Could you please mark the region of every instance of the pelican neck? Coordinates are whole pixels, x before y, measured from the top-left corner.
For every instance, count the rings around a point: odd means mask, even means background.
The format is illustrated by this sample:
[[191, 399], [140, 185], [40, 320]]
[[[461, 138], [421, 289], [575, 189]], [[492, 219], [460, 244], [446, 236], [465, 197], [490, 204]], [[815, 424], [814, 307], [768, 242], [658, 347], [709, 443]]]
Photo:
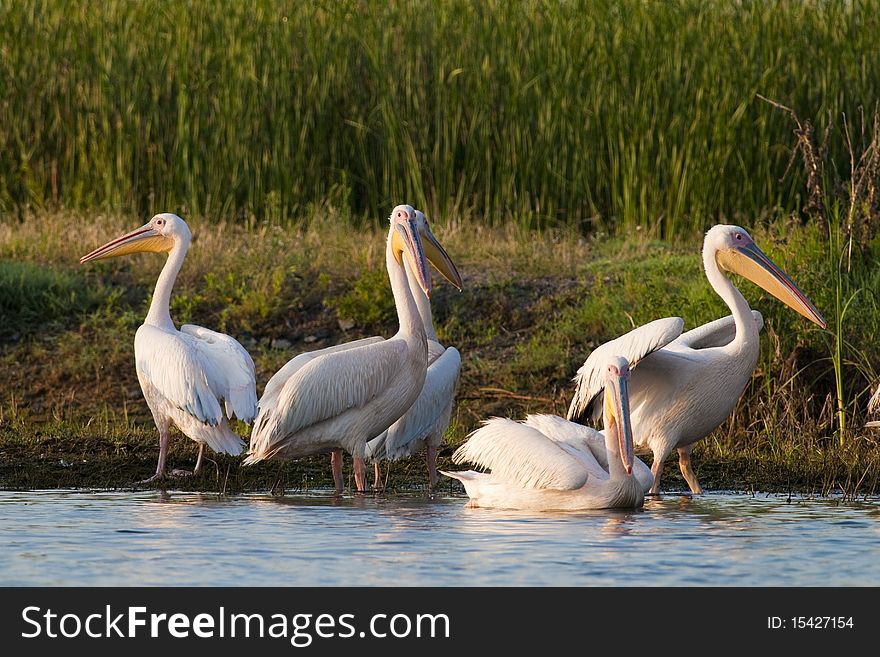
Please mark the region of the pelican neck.
[[170, 252], [157, 281], [153, 294], [149, 310], [144, 323], [166, 330], [177, 330], [170, 316], [170, 300], [173, 287], [186, 255], [189, 246], [188, 242], [175, 240], [175, 244]]

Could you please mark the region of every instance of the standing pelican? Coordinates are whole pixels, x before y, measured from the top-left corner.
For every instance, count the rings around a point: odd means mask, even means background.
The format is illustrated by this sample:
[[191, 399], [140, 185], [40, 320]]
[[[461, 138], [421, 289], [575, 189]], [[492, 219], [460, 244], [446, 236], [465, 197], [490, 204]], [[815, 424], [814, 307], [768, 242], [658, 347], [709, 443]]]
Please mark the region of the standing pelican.
[[427, 370], [427, 337], [404, 268], [404, 259], [418, 279], [419, 294], [430, 295], [431, 281], [427, 265], [428, 260], [448, 279], [460, 286], [461, 281], [455, 266], [440, 244], [433, 237], [423, 240], [416, 223], [415, 209], [408, 205], [399, 205], [392, 211], [386, 249], [386, 264], [399, 319], [399, 332], [388, 340], [365, 339], [330, 349], [319, 355], [293, 359], [273, 376], [267, 385], [259, 404], [259, 412], [253, 428], [246, 465], [270, 458], [290, 458], [331, 451], [334, 480], [337, 492], [342, 491], [341, 448], [354, 455], [355, 478], [358, 491], [366, 491], [364, 454], [366, 441], [384, 431], [408, 410], [422, 390]]
[[[80, 263], [138, 252], [168, 253], [167, 261], [160, 274], [144, 324], [137, 330], [135, 338], [135, 356], [138, 379], [158, 430], [160, 439], [159, 459], [155, 475], [141, 483], [147, 483], [166, 477], [165, 464], [172, 422], [184, 434], [200, 444], [193, 475], [201, 471], [206, 444], [215, 451], [236, 455], [243, 450], [243, 440], [228, 427], [227, 419], [235, 416], [246, 422], [252, 421], [256, 413], [255, 369], [252, 359], [240, 344], [230, 336], [193, 325], [185, 325], [176, 330], [169, 311], [171, 291], [191, 242], [191, 233], [185, 221], [173, 213], [156, 214], [146, 225], [110, 242], [81, 258]], [[175, 470], [173, 474], [190, 474]]]
[[[381, 435], [368, 442], [366, 446], [366, 456], [374, 461], [374, 488], [380, 488], [379, 459], [395, 460], [415, 454], [425, 445], [426, 457], [430, 489], [434, 488], [438, 480], [436, 465], [437, 451], [450, 420], [460, 370], [461, 358], [457, 348], [440, 344], [434, 328], [430, 303], [427, 297], [420, 293], [418, 280], [409, 266], [405, 264], [408, 282], [426, 333], [428, 344], [428, 367], [424, 384], [418, 397], [409, 410]], [[423, 239], [435, 241], [424, 214], [416, 209], [416, 224]], [[460, 289], [461, 280], [449, 280]]]
[[761, 315], [751, 311], [746, 301], [724, 272], [739, 273], [772, 294], [797, 312], [824, 328], [827, 324], [815, 307], [788, 276], [767, 257], [743, 228], [733, 225], [716, 225], [707, 232], [702, 253], [705, 272], [711, 286], [732, 311], [732, 315], [712, 322], [682, 334], [683, 320], [677, 317], [655, 320], [595, 349], [575, 376], [576, 390], [568, 412], [568, 418], [580, 420], [589, 415], [596, 419], [597, 404], [603, 391], [601, 368], [608, 354], [623, 354], [633, 368], [631, 398], [634, 439], [637, 446], [653, 451], [652, 471], [655, 480], [650, 492], [658, 493], [664, 461], [673, 448], [678, 450], [680, 468], [693, 494], [702, 492], [691, 462], [691, 452], [695, 443], [719, 426], [731, 413], [750, 378], [759, 356], [759, 333], [763, 323]]
[[[644, 488], [651, 483], [633, 476], [633, 446], [628, 397], [629, 364], [624, 357], [611, 357], [605, 363], [603, 382], [608, 392], [603, 402], [605, 429], [602, 434], [590, 429], [559, 433], [560, 424], [543, 416], [531, 416], [525, 424], [502, 418], [492, 418], [471, 434], [467, 442], [454, 453], [453, 460], [459, 463], [469, 461], [492, 471], [488, 474], [471, 471], [442, 473], [462, 481], [470, 500], [467, 506], [533, 510], [569, 510], [641, 507], [644, 499]], [[591, 444], [597, 438], [604, 442], [603, 464], [595, 456]], [[586, 431], [597, 435], [585, 440], [583, 435]], [[551, 435], [544, 433], [549, 426]]]

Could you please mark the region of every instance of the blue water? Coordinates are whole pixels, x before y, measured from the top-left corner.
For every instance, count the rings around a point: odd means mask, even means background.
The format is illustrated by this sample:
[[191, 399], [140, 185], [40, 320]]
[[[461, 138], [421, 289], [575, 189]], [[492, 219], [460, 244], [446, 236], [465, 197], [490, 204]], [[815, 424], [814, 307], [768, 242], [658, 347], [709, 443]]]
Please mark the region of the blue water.
[[696, 497], [669, 495], [647, 501], [644, 510], [543, 514], [465, 508], [462, 497], [360, 497], [243, 495], [228, 497], [193, 493], [48, 491], [44, 492], [0, 492], [0, 585], [394, 585], [417, 586], [566, 585], [879, 586], [880, 578], [880, 502], [855, 503], [771, 495], [707, 494]]

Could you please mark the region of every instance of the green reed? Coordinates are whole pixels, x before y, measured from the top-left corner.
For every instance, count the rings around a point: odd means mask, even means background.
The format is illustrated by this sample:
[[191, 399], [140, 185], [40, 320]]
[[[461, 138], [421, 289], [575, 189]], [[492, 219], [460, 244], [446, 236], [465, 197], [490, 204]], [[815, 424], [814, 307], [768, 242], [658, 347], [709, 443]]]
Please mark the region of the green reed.
[[0, 213], [47, 207], [123, 210], [147, 214], [160, 209], [232, 219], [287, 220], [311, 215], [315, 205], [328, 204], [356, 218], [381, 219], [394, 203], [404, 199], [443, 219], [474, 216], [491, 223], [514, 221], [525, 227], [556, 225], [647, 230], [665, 238], [695, 233], [716, 220], [797, 207], [802, 182], [796, 175], [779, 182], [789, 154], [791, 124], [756, 100], [758, 92], [814, 117], [870, 106], [880, 95], [878, 0], [843, 2], [645, 2], [638, 0], [515, 1], [491, 0], [268, 2], [24, 0], [0, 5]]

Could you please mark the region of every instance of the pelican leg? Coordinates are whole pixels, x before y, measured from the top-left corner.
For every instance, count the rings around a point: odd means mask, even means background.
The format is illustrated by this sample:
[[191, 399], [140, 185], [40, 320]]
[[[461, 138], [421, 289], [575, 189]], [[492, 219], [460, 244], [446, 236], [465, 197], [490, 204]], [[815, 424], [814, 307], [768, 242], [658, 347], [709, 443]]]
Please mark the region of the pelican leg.
[[694, 442], [693, 444], [678, 448], [679, 458], [679, 466], [681, 471], [693, 494], [699, 494], [703, 492], [692, 466], [691, 457], [691, 453], [694, 447]]
[[661, 455], [654, 451], [654, 454], [651, 469], [654, 480], [649, 493], [653, 495], [659, 494], [660, 483], [666, 455]]
[[335, 487], [336, 494], [341, 495], [343, 492], [343, 478], [342, 471], [343, 457], [341, 449], [335, 449], [331, 451], [331, 465]]
[[378, 461], [374, 461], [374, 482], [373, 486], [374, 490], [381, 490], [382, 488], [381, 476], [380, 467]]
[[166, 475], [165, 466], [169, 442], [170, 440], [170, 432], [168, 428], [164, 430], [160, 430], [160, 440], [159, 457], [156, 472], [152, 477], [137, 483], [145, 484], [164, 479]]
[[196, 463], [192, 475], [196, 476], [200, 474], [202, 469], [203, 461], [204, 456], [206, 448], [206, 443], [200, 443], [199, 450]]
[[174, 477], [183, 477], [196, 476], [200, 474], [202, 467], [206, 443], [199, 443], [200, 446], [195, 467], [193, 471], [191, 472], [187, 470], [179, 469], [175, 469], [169, 474]]
[[438, 482], [438, 478], [436, 464], [438, 450], [436, 446], [427, 445], [426, 455], [429, 483], [429, 490], [433, 491]]
[[364, 457], [354, 457], [354, 474], [357, 490], [360, 494], [366, 492], [366, 467]]

